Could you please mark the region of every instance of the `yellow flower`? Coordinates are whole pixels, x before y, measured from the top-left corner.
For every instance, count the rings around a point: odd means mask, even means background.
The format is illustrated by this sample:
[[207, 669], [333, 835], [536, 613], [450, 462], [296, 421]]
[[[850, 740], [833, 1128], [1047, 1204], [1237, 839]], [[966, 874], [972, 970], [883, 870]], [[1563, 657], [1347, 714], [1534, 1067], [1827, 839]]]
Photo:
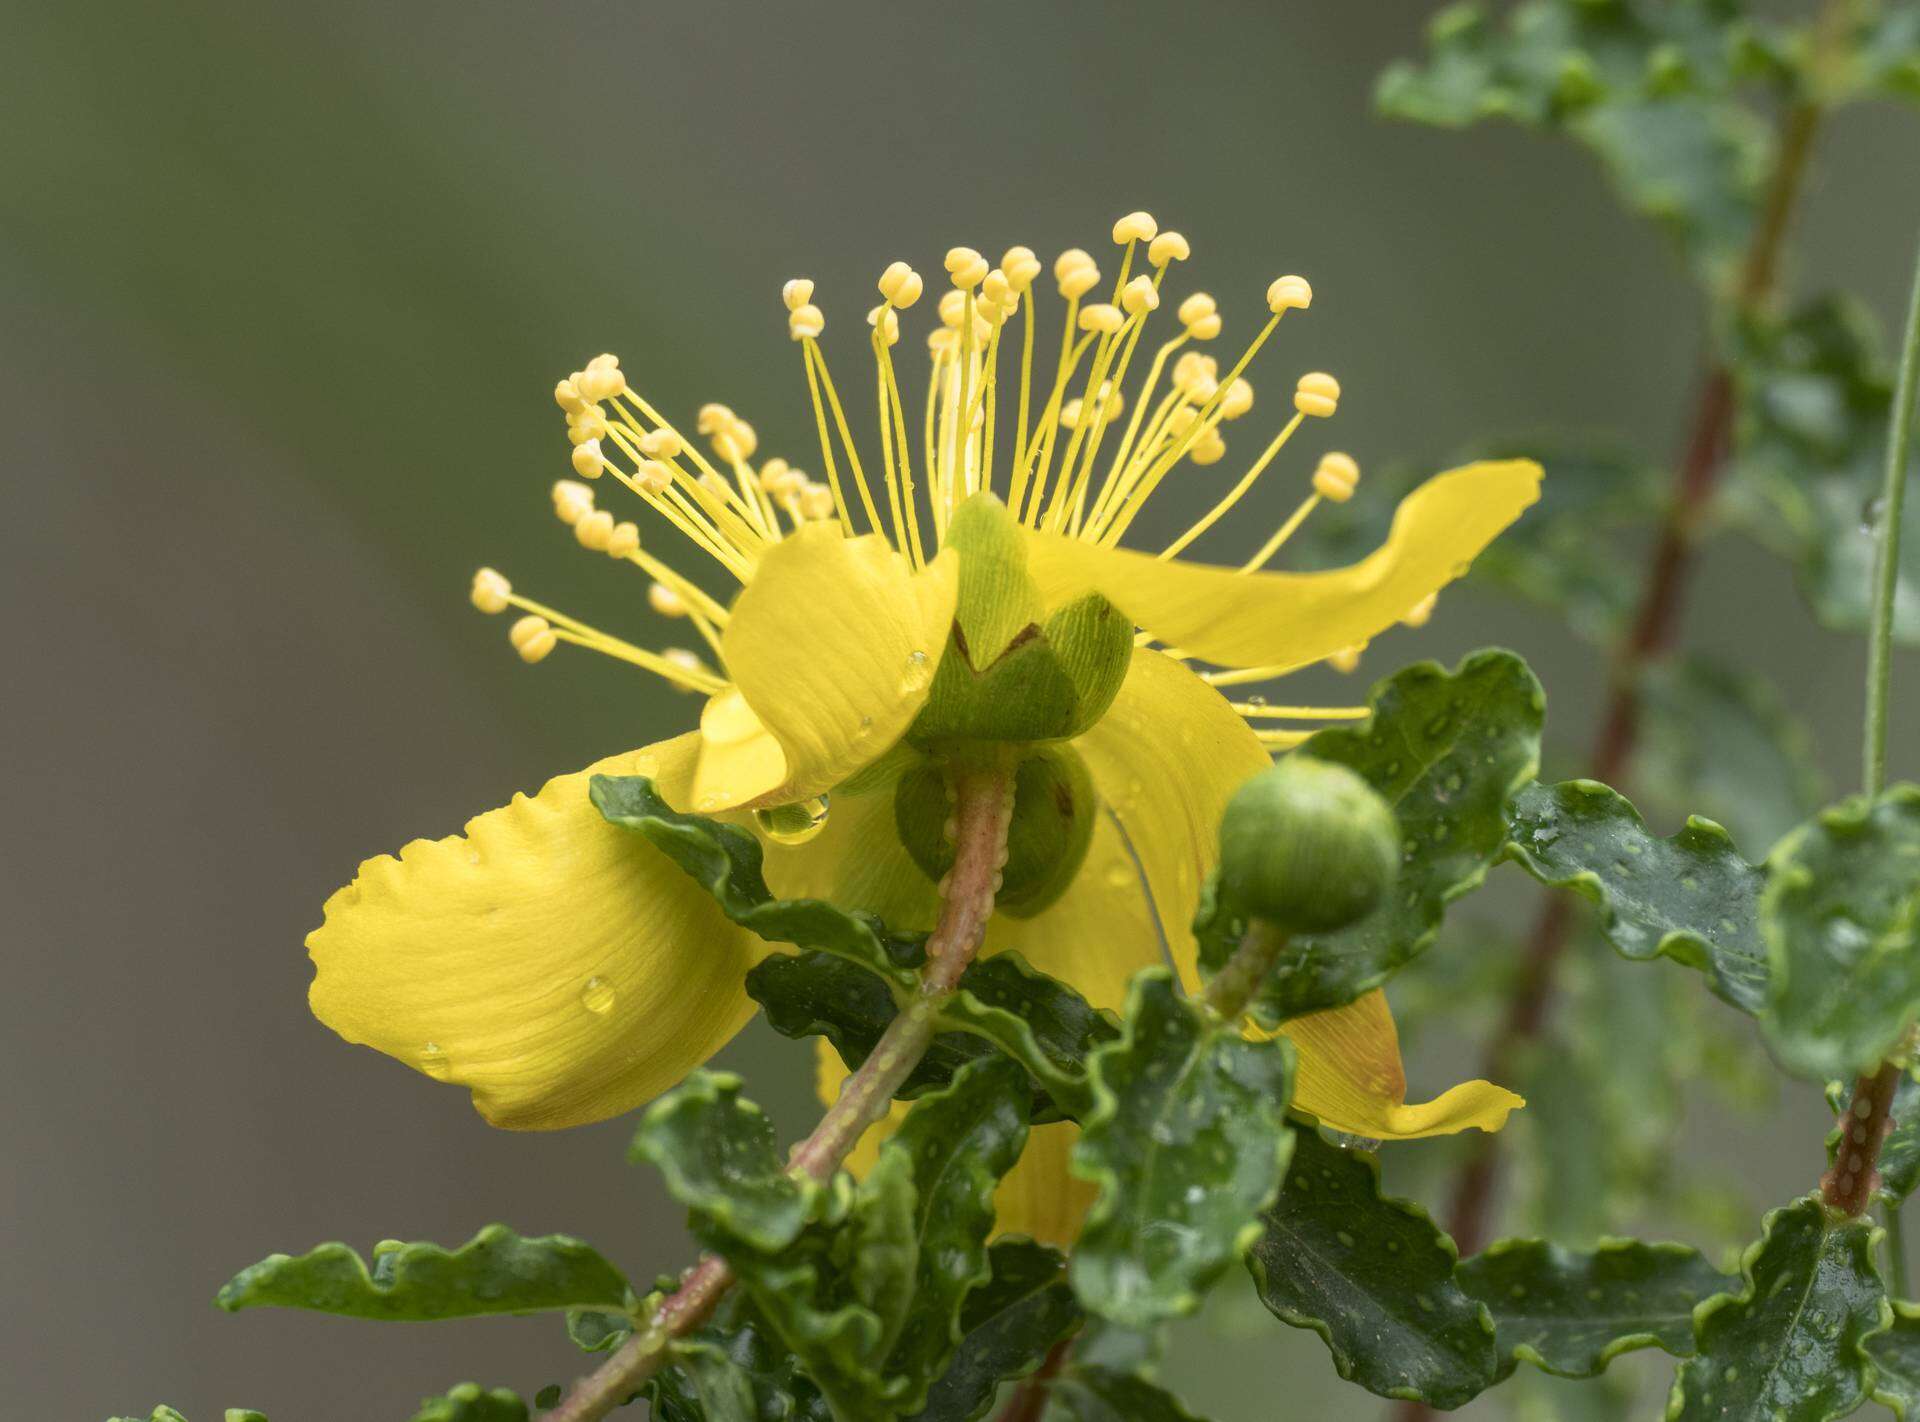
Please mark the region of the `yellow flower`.
[[[820, 339], [825, 323], [808, 280], [789, 282], [783, 294], [807, 379], [824, 480], [757, 453], [756, 431], [729, 408], [705, 406], [689, 438], [631, 388], [613, 356], [599, 357], [558, 385], [578, 477], [554, 485], [554, 508], [582, 544], [642, 571], [653, 611], [688, 624], [706, 651], [648, 650], [527, 599], [492, 569], [475, 575], [473, 603], [490, 614], [518, 609], [510, 641], [529, 662], [568, 642], [632, 663], [706, 698], [697, 731], [589, 766], [469, 822], [464, 833], [366, 862], [311, 936], [313, 1011], [340, 1034], [469, 1090], [487, 1120], [510, 1128], [553, 1128], [605, 1118], [646, 1102], [721, 1047], [752, 1015], [741, 979], [768, 947], [737, 927], [664, 854], [600, 818], [585, 793], [592, 773], [648, 774], [674, 806], [758, 826], [772, 890], [873, 910], [901, 929], [932, 925], [936, 888], [902, 844], [892, 791], [939, 684], [970, 682], [1037, 638], [1062, 637], [1055, 730], [1084, 764], [1099, 806], [1080, 868], [1027, 916], [995, 915], [984, 951], [1016, 950], [1102, 1007], [1118, 1008], [1130, 973], [1169, 954], [1190, 988], [1197, 980], [1191, 924], [1227, 796], [1319, 722], [1365, 715], [1363, 707], [1276, 707], [1223, 695], [1323, 661], [1349, 670], [1367, 640], [1400, 621], [1424, 621], [1436, 594], [1537, 497], [1538, 467], [1522, 461], [1477, 464], [1436, 476], [1403, 500], [1385, 544], [1357, 565], [1329, 572], [1269, 572], [1266, 566], [1316, 505], [1353, 497], [1360, 470], [1345, 454], [1320, 458], [1307, 496], [1251, 559], [1229, 568], [1175, 559], [1235, 508], [1305, 421], [1334, 414], [1340, 389], [1324, 372], [1299, 377], [1289, 420], [1189, 531], [1157, 551], [1118, 546], [1156, 489], [1225, 454], [1224, 430], [1255, 403], [1244, 372], [1286, 313], [1311, 304], [1306, 281], [1282, 276], [1267, 291], [1268, 320], [1228, 370], [1196, 349], [1222, 330], [1217, 304], [1202, 292], [1178, 303], [1177, 332], [1136, 363], [1143, 331], [1187, 242], [1135, 212], [1114, 227], [1120, 267], [1107, 301], [1087, 301], [1102, 280], [1094, 259], [1076, 248], [1053, 265], [1066, 310], [1060, 350], [1048, 361], [1035, 355], [1037, 258], [1016, 246], [994, 267], [967, 247], [948, 252], [924, 415], [910, 425], [892, 358], [901, 316], [923, 293], [920, 275], [895, 262], [869, 318], [880, 458], [861, 459]], [[1409, 1107], [1392, 1018], [1377, 991], [1351, 1006], [1288, 1023], [1302, 1060], [1295, 1106], [1344, 1131], [1384, 1139], [1499, 1127], [1519, 1098], [1481, 1081]], [[1003, 1193], [1002, 1226], [1069, 1237], [1080, 1199], [1064, 1168], [1072, 1126], [1044, 1127]], [[597, 480], [616, 482], [741, 584], [729, 604], [643, 547], [638, 526], [596, 506]], [[1137, 632], [1104, 681], [1074, 661], [1056, 612], [1111, 604]], [[1004, 538], [993, 551], [948, 534], [967, 518]], [[1018, 346], [1018, 384], [998, 385]]]

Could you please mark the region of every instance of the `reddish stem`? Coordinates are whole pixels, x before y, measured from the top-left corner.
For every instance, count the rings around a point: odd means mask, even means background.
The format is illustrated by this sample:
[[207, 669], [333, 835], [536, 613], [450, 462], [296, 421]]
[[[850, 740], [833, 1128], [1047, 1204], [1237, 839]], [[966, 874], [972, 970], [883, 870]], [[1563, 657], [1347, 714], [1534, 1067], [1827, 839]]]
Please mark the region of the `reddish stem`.
[[1849, 1108], [1838, 1122], [1843, 1133], [1832, 1164], [1822, 1178], [1820, 1188], [1824, 1203], [1832, 1210], [1853, 1218], [1867, 1212], [1879, 1180], [1878, 1161], [1885, 1138], [1892, 1127], [1891, 1109], [1901, 1069], [1892, 1062], [1886, 1062], [1876, 1073], [1858, 1078]]
[[995, 1422], [1039, 1422], [1045, 1412], [1051, 1382], [1062, 1369], [1070, 1353], [1073, 1339], [1061, 1339], [1050, 1350], [1037, 1370], [1021, 1383], [1006, 1405], [996, 1416]]

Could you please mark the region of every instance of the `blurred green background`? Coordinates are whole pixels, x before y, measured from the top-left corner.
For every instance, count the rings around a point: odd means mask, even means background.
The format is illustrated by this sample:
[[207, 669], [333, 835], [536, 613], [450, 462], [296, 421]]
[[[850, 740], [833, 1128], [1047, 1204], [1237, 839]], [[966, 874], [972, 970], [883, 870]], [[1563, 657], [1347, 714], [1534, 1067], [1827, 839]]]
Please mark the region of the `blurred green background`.
[[[671, 414], [723, 399], [759, 426], [763, 449], [817, 468], [800, 373], [777, 294], [787, 276], [816, 278], [831, 351], [852, 379], [874, 276], [896, 256], [933, 271], [948, 245], [1104, 248], [1114, 216], [1144, 206], [1195, 244], [1175, 289], [1210, 289], [1243, 339], [1272, 275], [1307, 274], [1317, 299], [1252, 374], [1266, 402], [1213, 482], [1236, 474], [1300, 369], [1331, 369], [1346, 387], [1339, 418], [1262, 491], [1261, 515], [1202, 548], [1222, 560], [1259, 542], [1326, 446], [1373, 463], [1441, 455], [1493, 429], [1626, 426], [1658, 455], [1676, 443], [1700, 343], [1699, 312], [1674, 262], [1570, 149], [1500, 127], [1451, 136], [1373, 119], [1372, 76], [1419, 45], [1420, 6], [1346, 5], [551, 3], [191, 3], [5, 6], [0, 72], [10, 116], [0, 150], [0, 427], [8, 500], [0, 523], [12, 666], [0, 708], [6, 757], [0, 1163], [8, 1305], [0, 1362], [13, 1415], [88, 1419], [169, 1401], [197, 1420], [245, 1404], [283, 1421], [390, 1416], [463, 1376], [531, 1391], [581, 1366], [555, 1325], [516, 1321], [385, 1329], [310, 1315], [218, 1315], [210, 1296], [233, 1269], [271, 1250], [395, 1235], [457, 1241], [488, 1220], [586, 1234], [641, 1278], [686, 1260], [681, 1219], [647, 1176], [620, 1163], [627, 1122], [541, 1137], [490, 1131], [455, 1092], [335, 1039], [306, 1015], [303, 937], [360, 858], [457, 825], [549, 775], [688, 726], [696, 707], [630, 670], [565, 653], [530, 670], [464, 599], [471, 568], [493, 562], [533, 594], [654, 645], [676, 636], [646, 610], [639, 580], [578, 549], [548, 512], [546, 486], [567, 468], [553, 381], [604, 348]], [[1838, 785], [1854, 778], [1862, 648], [1811, 623], [1781, 566], [1733, 542], [1711, 553], [1687, 618], [1689, 642], [1760, 670], [1810, 722]], [[1860, 108], [1824, 133], [1791, 286], [1845, 279], [1884, 317], [1896, 310], [1920, 203], [1909, 118]], [[1372, 1415], [1373, 1400], [1338, 1387], [1316, 1338], [1244, 1319], [1234, 1304], [1185, 1330], [1169, 1376], [1226, 1419]], [[1584, 744], [1602, 672], [1553, 622], [1467, 592], [1448, 596], [1431, 627], [1377, 645], [1365, 672], [1500, 641], [1531, 657], [1548, 687], [1555, 745]], [[1793, 1088], [1755, 1122], [1690, 1121], [1768, 1204], [1812, 1184], [1823, 1122], [1815, 1094]], [[790, 1128], [806, 1119], [810, 1057], [751, 1030], [728, 1054]], [[1471, 1059], [1470, 1034], [1439, 1026], [1413, 1054], [1417, 1092]], [[1919, 710], [1907, 661], [1893, 770], [1912, 775]], [[1157, 512], [1167, 526], [1210, 500], [1204, 471]], [[1434, 1188], [1399, 1153], [1389, 1183]], [[1659, 1358], [1620, 1365], [1657, 1380]]]

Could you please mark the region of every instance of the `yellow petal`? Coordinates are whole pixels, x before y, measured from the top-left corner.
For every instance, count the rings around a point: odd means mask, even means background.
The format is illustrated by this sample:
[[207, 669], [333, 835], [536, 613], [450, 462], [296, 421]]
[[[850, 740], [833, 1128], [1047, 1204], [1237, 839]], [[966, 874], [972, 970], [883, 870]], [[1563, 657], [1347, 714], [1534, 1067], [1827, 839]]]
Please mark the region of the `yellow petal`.
[[348, 1041], [372, 1046], [436, 1078], [469, 1086], [477, 1109], [494, 1125], [518, 1129], [556, 1128], [602, 1119], [634, 1108], [675, 1083], [729, 1040], [754, 1012], [741, 981], [762, 950], [758, 940], [725, 919], [709, 895], [659, 851], [631, 832], [606, 823], [588, 800], [592, 774], [654, 774], [668, 798], [683, 803], [700, 737], [690, 734], [550, 780], [538, 793], [473, 819], [463, 835], [421, 842], [363, 864], [354, 882], [327, 901], [324, 924], [306, 940], [317, 973], [309, 997], [314, 1014]]
[[1537, 499], [1541, 469], [1529, 460], [1478, 463], [1430, 478], [1401, 501], [1385, 544], [1362, 561], [1344, 569], [1311, 573], [1262, 572], [1249, 574], [1154, 557], [1049, 534], [1032, 533], [1028, 569], [1049, 607], [1091, 590], [1100, 593], [1155, 637], [1198, 658], [1230, 666], [1297, 666], [1309, 664], [1375, 636], [1465, 571], [1470, 561]]
[[1510, 1112], [1526, 1104], [1517, 1094], [1482, 1080], [1460, 1083], [1430, 1102], [1406, 1105], [1407, 1089], [1394, 1021], [1383, 991], [1375, 990], [1348, 1005], [1290, 1020], [1280, 1029], [1294, 1042], [1300, 1056], [1293, 1104], [1336, 1130], [1374, 1139], [1406, 1139], [1456, 1133], [1471, 1127], [1490, 1132], [1501, 1130]]
[[693, 790], [694, 807], [703, 813], [734, 806], [782, 804], [824, 793], [892, 747], [923, 707], [939, 659], [948, 642], [957, 594], [958, 556], [946, 551], [918, 572], [880, 536], [845, 539], [836, 523], [810, 523], [767, 550], [735, 604], [721, 644], [721, 657], [734, 688], [710, 702]]
[[[1081, 1222], [1098, 1189], [1070, 1173], [1067, 1162], [1080, 1129], [1068, 1121], [1033, 1127], [1020, 1160], [1002, 1180], [995, 1195], [996, 1233], [1021, 1234], [1063, 1249], [1071, 1248], [1079, 1234]], [[902, 1124], [911, 1103], [895, 1102], [888, 1116], [866, 1134], [846, 1160], [846, 1168], [859, 1177], [876, 1161], [881, 1143]], [[818, 1088], [823, 1105], [832, 1103], [848, 1071], [833, 1048], [823, 1041], [818, 1044]]]

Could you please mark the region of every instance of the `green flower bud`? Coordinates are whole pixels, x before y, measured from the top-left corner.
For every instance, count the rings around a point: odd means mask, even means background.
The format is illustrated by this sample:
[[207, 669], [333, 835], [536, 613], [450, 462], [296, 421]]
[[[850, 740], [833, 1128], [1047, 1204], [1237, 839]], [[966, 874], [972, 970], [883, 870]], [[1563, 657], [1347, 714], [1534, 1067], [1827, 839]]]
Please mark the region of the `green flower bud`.
[[1220, 897], [1234, 911], [1265, 919], [1292, 933], [1328, 933], [1362, 918], [1376, 906], [1392, 886], [1398, 867], [1398, 828], [1390, 808], [1362, 777], [1343, 766], [1295, 754], [1247, 781], [1230, 800], [1221, 824]]
[[[1096, 802], [1090, 775], [1079, 754], [1064, 746], [1049, 746], [1026, 756], [1015, 769], [1013, 812], [1008, 833], [1008, 855], [995, 901], [996, 911], [1027, 918], [1050, 906], [1066, 890], [1085, 859], [1094, 829]], [[896, 785], [894, 803], [896, 830], [913, 860], [929, 878], [938, 881], [952, 869], [956, 851], [947, 831], [952, 810], [941, 768], [928, 763], [907, 772]]]

